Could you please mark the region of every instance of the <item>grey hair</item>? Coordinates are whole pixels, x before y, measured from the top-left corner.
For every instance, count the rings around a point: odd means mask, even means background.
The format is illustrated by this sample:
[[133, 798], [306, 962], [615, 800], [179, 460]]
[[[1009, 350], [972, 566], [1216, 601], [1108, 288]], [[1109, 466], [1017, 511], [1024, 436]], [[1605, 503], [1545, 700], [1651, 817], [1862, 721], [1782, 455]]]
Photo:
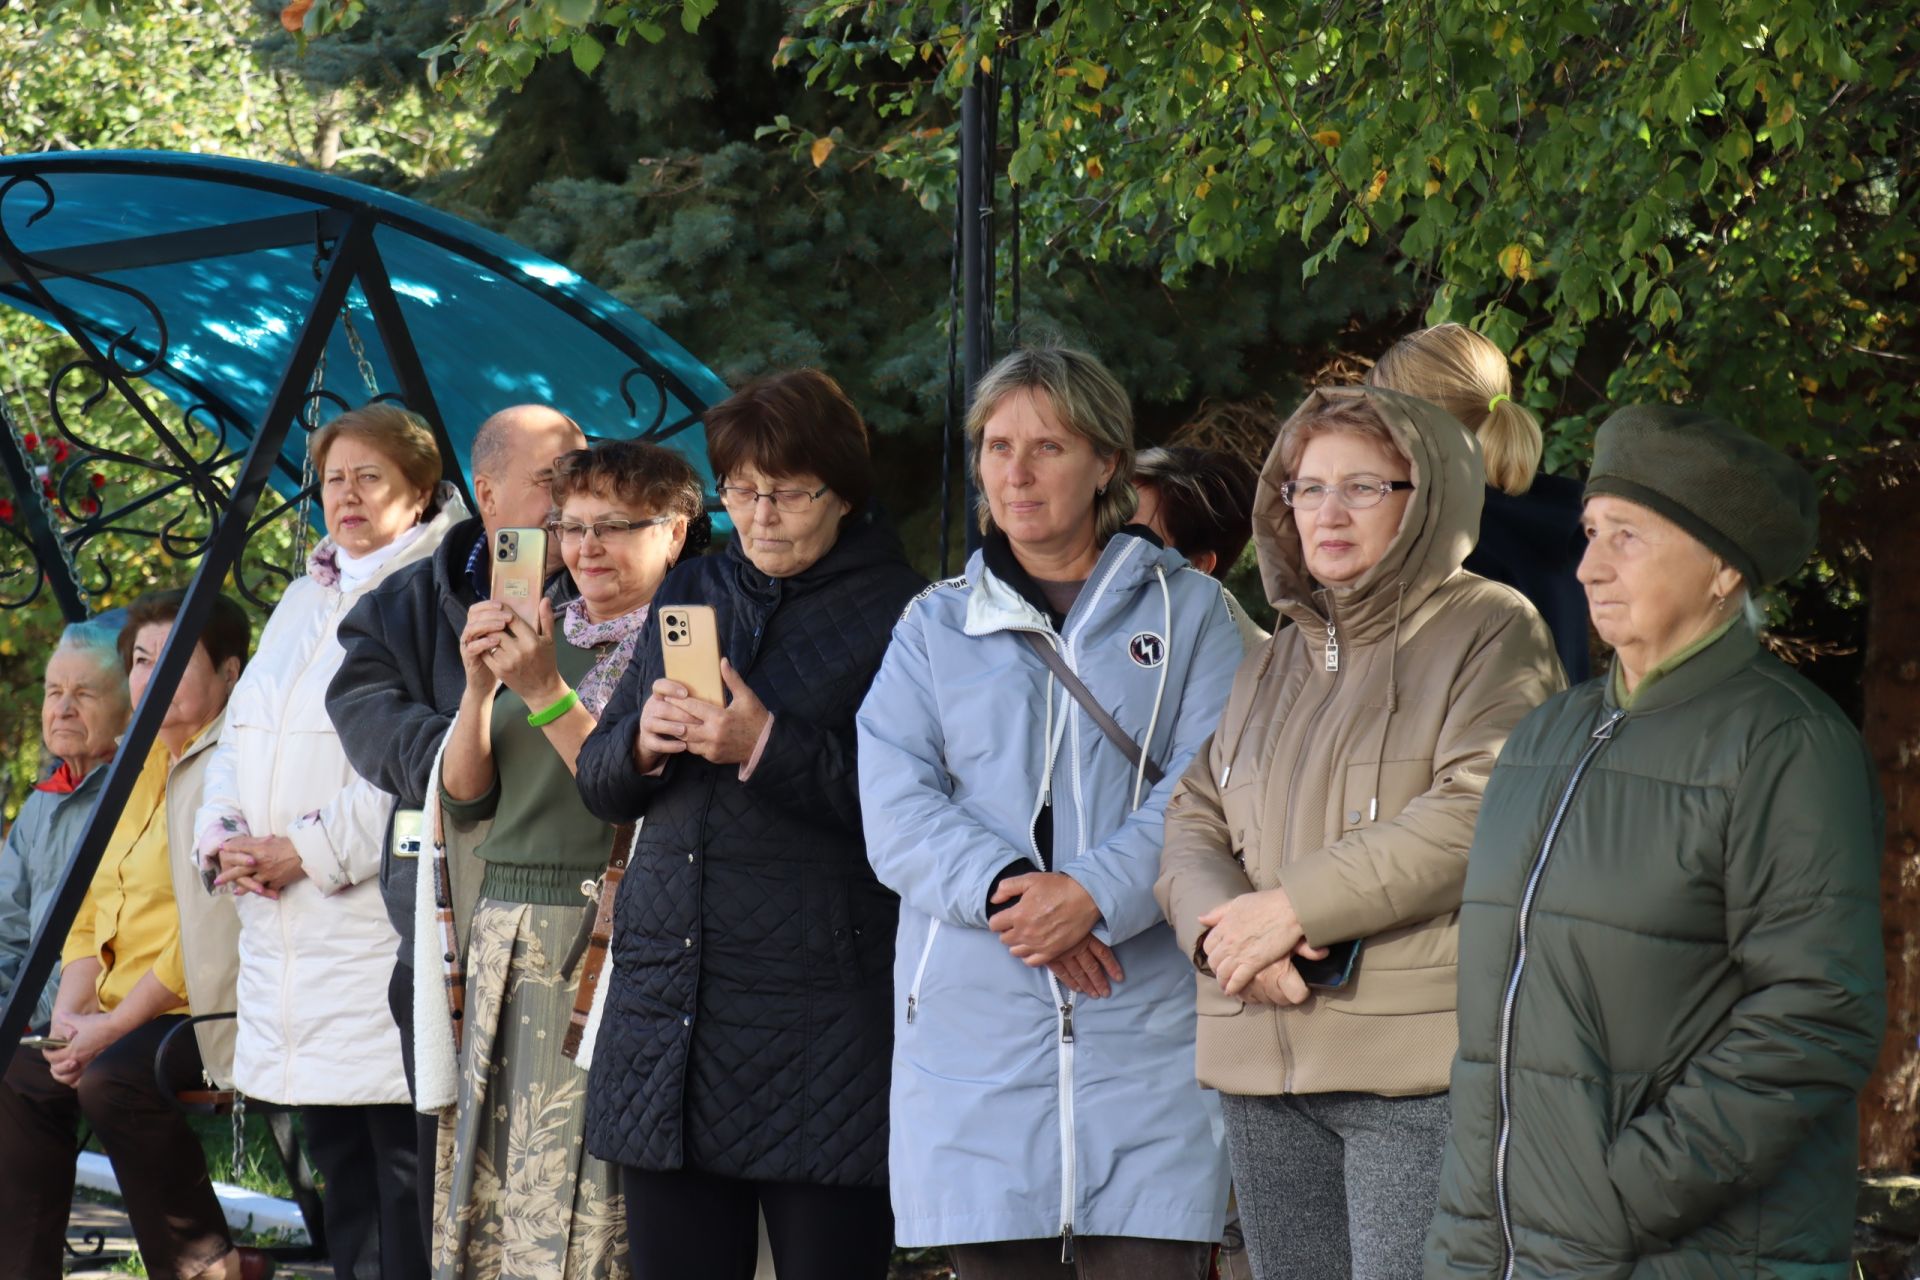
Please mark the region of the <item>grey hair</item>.
[[1060, 423], [1089, 441], [1101, 459], [1118, 458], [1111, 480], [1093, 502], [1096, 542], [1102, 546], [1131, 518], [1138, 506], [1138, 494], [1131, 482], [1134, 456], [1133, 417], [1129, 396], [1109, 371], [1090, 354], [1062, 346], [1043, 345], [1017, 349], [998, 361], [977, 384], [965, 427], [974, 476], [983, 491], [976, 507], [981, 532], [994, 529], [990, 508], [980, 476], [981, 449], [986, 423], [1007, 396], [1023, 390], [1044, 394]]
[[1743, 585], [1740, 591], [1739, 612], [1749, 627], [1757, 634], [1765, 630], [1767, 618], [1764, 609], [1751, 590]]
[[126, 686], [125, 674], [118, 649], [119, 625], [103, 617], [72, 623], [65, 627], [53, 653], [72, 652], [91, 658], [104, 671], [114, 676], [112, 684], [124, 693]]

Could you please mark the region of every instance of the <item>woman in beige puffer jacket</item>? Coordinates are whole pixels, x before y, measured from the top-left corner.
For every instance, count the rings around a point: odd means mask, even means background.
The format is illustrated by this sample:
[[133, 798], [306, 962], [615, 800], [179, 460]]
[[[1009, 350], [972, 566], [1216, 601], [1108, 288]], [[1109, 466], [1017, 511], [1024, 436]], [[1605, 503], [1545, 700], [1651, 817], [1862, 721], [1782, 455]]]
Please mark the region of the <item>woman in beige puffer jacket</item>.
[[1285, 424], [1261, 475], [1253, 523], [1264, 583], [1272, 604], [1291, 622], [1242, 663], [1219, 730], [1191, 765], [1170, 805], [1158, 898], [1198, 971], [1198, 1078], [1223, 1094], [1234, 1176], [1256, 1276], [1394, 1277], [1417, 1274], [1446, 1132], [1448, 1067], [1455, 1049], [1456, 917], [1480, 795], [1505, 736], [1525, 714], [1565, 685], [1548, 629], [1521, 594], [1460, 569], [1476, 538], [1485, 485], [1478, 442], [1459, 422], [1426, 402], [1371, 388], [1317, 389]]

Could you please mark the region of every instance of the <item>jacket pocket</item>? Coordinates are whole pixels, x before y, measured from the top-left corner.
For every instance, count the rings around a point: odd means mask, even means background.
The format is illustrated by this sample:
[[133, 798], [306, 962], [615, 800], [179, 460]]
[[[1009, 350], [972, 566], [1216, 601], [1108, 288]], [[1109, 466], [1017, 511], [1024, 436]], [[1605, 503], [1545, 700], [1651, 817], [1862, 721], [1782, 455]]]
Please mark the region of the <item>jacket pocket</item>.
[[905, 999], [904, 1018], [907, 1024], [913, 1024], [919, 1015], [922, 987], [935, 944], [943, 924], [938, 918], [929, 920], [928, 932], [920, 951]]
[[1197, 974], [1196, 1011], [1201, 1018], [1237, 1016], [1244, 1012], [1245, 1006], [1244, 1002], [1223, 992], [1216, 978], [1203, 974]]
[[1354, 762], [1346, 767], [1340, 825], [1342, 834], [1376, 822], [1388, 821], [1397, 816], [1411, 801], [1434, 787], [1433, 763], [1430, 758]]

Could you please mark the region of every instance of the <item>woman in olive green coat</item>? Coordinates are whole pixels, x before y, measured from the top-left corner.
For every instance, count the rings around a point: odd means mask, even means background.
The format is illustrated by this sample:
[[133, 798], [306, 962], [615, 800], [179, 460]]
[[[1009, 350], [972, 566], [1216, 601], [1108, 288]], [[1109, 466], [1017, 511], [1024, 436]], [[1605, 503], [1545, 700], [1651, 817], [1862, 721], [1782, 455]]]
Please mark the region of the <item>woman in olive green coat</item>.
[[1689, 408], [1624, 409], [1601, 428], [1583, 516], [1589, 543], [1580, 573], [1597, 631], [1616, 650], [1612, 672], [1545, 703], [1511, 734], [1487, 789], [1470, 858], [1460, 930], [1460, 1046], [1452, 1081], [1453, 1130], [1425, 1264], [1428, 1277], [1796, 1277], [1849, 1275], [1859, 1092], [1874, 1062], [1885, 1018], [1878, 875], [1883, 816], [1870, 760], [1858, 733], [1829, 700], [1760, 647], [1749, 592], [1793, 573], [1814, 544], [1815, 488], [1800, 468], [1745, 433]]

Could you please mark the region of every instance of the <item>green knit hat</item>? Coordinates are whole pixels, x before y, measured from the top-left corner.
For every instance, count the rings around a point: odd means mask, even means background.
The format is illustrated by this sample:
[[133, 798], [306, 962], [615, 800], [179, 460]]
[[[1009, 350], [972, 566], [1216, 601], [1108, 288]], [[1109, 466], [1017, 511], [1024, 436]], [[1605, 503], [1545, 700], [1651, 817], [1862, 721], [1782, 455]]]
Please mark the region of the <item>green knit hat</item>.
[[1584, 496], [1610, 495], [1643, 505], [1676, 523], [1738, 571], [1753, 590], [1774, 584], [1797, 570], [1813, 549], [1817, 530], [1817, 490], [1810, 476], [1788, 457], [1748, 433], [1696, 407], [1670, 405], [1628, 406], [1611, 415], [1597, 431], [1593, 468]]

